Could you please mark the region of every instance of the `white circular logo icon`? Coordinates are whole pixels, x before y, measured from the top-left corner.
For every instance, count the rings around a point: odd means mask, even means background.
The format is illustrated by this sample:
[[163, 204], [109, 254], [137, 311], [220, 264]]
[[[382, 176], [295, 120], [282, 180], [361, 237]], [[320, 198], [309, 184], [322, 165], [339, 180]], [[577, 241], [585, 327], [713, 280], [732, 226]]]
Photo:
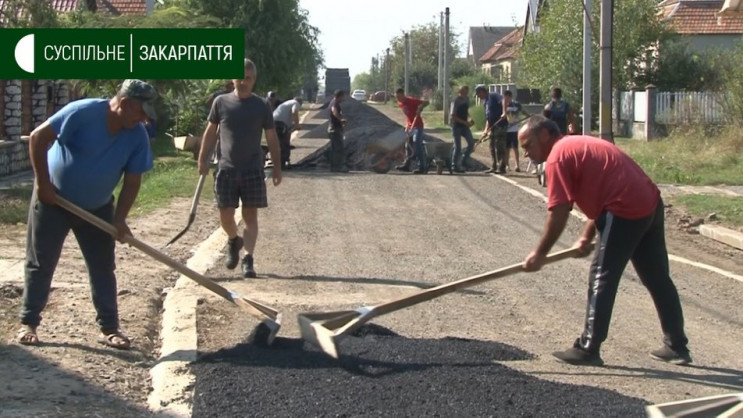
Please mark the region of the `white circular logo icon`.
[[35, 64], [34, 55], [34, 34], [29, 34], [19, 40], [15, 48], [15, 59], [19, 67], [23, 70], [30, 73], [34, 73]]

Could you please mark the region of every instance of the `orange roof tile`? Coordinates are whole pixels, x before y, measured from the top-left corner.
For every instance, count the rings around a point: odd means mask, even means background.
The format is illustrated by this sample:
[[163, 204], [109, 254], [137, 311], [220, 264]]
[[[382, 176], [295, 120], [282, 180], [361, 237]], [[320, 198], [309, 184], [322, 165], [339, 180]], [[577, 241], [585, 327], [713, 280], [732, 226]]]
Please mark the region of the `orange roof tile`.
[[97, 0], [98, 10], [101, 11], [110, 13], [114, 15], [146, 15], [146, 0]]
[[659, 5], [663, 17], [677, 33], [686, 35], [727, 34], [743, 34], [743, 14], [719, 15], [725, 0], [666, 0]]
[[523, 27], [515, 29], [511, 32], [499, 40], [484, 54], [479, 59], [480, 62], [492, 62], [504, 59], [513, 58], [519, 45], [520, 45], [523, 38], [524, 32]]

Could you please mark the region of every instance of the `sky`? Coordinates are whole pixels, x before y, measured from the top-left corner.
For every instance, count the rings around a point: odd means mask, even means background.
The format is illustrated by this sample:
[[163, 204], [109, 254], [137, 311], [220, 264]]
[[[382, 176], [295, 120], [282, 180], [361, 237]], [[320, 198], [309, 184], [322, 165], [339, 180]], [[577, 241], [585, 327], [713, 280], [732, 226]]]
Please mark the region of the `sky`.
[[452, 1], [430, 0], [299, 0], [300, 8], [308, 11], [310, 24], [320, 29], [319, 42], [324, 53], [326, 68], [349, 68], [352, 80], [356, 74], [370, 71], [372, 57], [383, 56], [392, 39], [416, 26], [439, 21], [441, 12], [448, 6], [450, 10], [450, 30], [460, 34], [460, 48], [465, 54], [468, 30], [469, 26], [510, 26], [523, 25], [526, 14], [528, 0], [462, 0]]

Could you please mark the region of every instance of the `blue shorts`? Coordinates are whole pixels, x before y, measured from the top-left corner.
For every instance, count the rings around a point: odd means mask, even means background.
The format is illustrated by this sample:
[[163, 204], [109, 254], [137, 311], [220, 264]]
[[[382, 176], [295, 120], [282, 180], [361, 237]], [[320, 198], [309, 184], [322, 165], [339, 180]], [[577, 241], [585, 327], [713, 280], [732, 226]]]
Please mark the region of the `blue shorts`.
[[264, 171], [261, 169], [242, 172], [235, 169], [219, 169], [216, 174], [214, 186], [214, 190], [217, 202], [218, 208], [237, 208], [241, 200], [243, 207], [260, 208], [264, 208], [268, 206]]

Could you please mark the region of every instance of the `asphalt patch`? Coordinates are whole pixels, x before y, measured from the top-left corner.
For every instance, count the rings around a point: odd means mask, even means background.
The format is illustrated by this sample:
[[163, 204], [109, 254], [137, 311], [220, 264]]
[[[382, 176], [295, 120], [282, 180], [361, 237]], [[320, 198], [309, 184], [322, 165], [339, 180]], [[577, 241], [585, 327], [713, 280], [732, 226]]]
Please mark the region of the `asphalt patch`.
[[500, 362], [534, 359], [530, 353], [501, 343], [457, 338], [429, 339], [412, 339], [400, 336], [385, 328], [369, 324], [340, 343], [341, 359], [334, 360], [315, 347], [299, 339], [279, 338], [268, 348], [250, 344], [241, 344], [202, 355], [191, 367], [196, 377], [193, 417], [250, 416], [553, 416], [590, 417], [599, 416], [644, 417], [646, 402], [640, 399], [627, 397], [612, 391], [585, 386], [556, 383], [538, 379], [509, 368]]

